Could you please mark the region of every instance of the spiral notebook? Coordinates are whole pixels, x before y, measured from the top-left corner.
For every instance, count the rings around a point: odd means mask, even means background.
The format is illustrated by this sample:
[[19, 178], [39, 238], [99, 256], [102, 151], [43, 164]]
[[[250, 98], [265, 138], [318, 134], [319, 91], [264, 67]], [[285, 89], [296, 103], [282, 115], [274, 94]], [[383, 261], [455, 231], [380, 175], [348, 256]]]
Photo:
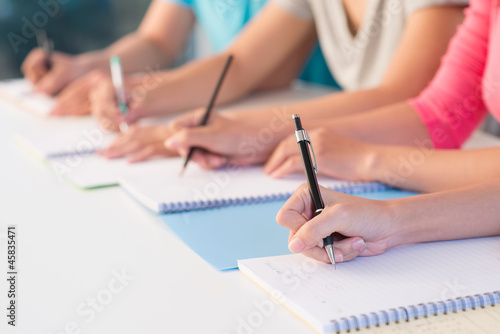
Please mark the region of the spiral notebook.
[[247, 276], [316, 330], [321, 333], [338, 332], [391, 323], [444, 313], [460, 311], [500, 304], [500, 236], [465, 240], [428, 243], [397, 248], [375, 257], [365, 257], [337, 265], [337, 270], [333, 270], [330, 264], [319, 263], [299, 254], [260, 258], [238, 261], [239, 269]]
[[[305, 179], [303, 173], [299, 173], [280, 179], [274, 179], [264, 173], [261, 166], [234, 168], [229, 168], [214, 170], [204, 170], [194, 163], [190, 164], [183, 176], [179, 176], [184, 160], [180, 158], [170, 158], [163, 165], [163, 170], [143, 175], [124, 175], [119, 180], [120, 186], [137, 201], [152, 211], [160, 213], [168, 213], [234, 205], [259, 203], [287, 199]], [[343, 181], [324, 177], [318, 177], [318, 181], [325, 187], [348, 193], [357, 193], [377, 191], [389, 189], [386, 185], [374, 182], [368, 183]]]
[[[95, 153], [97, 150], [106, 148], [116, 138], [115, 134], [104, 132], [95, 125], [91, 126], [77, 126], [59, 129], [57, 132], [40, 131], [33, 133], [17, 134], [14, 139], [17, 145], [34, 157], [40, 160], [58, 159], [77, 155], [81, 156]], [[81, 125], [87, 124], [85, 122], [81, 122]]]
[[0, 82], [0, 97], [18, 107], [40, 116], [48, 116], [55, 103], [53, 98], [43, 94], [35, 92], [31, 83], [25, 79], [13, 79]]

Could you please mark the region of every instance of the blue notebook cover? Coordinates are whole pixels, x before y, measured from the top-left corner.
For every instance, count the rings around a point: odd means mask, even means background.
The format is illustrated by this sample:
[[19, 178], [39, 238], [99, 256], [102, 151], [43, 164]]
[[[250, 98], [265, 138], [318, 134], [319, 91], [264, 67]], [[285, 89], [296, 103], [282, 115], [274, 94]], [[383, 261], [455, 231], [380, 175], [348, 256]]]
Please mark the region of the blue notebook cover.
[[[167, 226], [189, 247], [212, 266], [218, 270], [224, 270], [237, 269], [237, 260], [253, 258], [290, 254], [288, 247], [288, 238], [289, 230], [277, 224], [275, 218], [277, 213], [286, 201], [276, 201], [266, 203], [242, 205], [162, 215], [160, 217]], [[416, 193], [396, 190], [389, 190], [385, 191], [357, 194], [366, 198], [381, 200], [398, 198], [416, 195]]]

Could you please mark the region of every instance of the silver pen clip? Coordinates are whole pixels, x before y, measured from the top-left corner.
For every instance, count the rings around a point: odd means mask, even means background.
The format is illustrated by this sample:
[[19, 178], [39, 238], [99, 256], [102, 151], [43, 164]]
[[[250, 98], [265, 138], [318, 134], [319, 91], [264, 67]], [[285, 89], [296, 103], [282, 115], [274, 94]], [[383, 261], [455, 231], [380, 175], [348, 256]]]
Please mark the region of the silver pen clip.
[[313, 157], [314, 162], [313, 169], [316, 174], [318, 173], [317, 163], [315, 154], [314, 149], [312, 145], [311, 141], [306, 130], [297, 130], [299, 131], [295, 131], [295, 134], [297, 142], [298, 143], [301, 141], [305, 141], [310, 147]]

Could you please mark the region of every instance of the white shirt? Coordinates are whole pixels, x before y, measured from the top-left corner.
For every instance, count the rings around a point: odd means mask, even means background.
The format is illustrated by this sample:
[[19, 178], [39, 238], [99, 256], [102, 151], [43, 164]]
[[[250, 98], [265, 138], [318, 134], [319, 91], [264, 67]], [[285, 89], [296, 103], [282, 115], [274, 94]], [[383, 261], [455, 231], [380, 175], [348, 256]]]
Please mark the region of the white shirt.
[[345, 9], [341, 0], [275, 0], [284, 10], [301, 19], [310, 21], [314, 20], [320, 44], [330, 71], [341, 87], [348, 91], [375, 87], [380, 84], [398, 46], [404, 30], [406, 21], [411, 14], [420, 9], [431, 6], [454, 5], [468, 5], [468, 0], [368, 0], [363, 21], [355, 36], [351, 34]]

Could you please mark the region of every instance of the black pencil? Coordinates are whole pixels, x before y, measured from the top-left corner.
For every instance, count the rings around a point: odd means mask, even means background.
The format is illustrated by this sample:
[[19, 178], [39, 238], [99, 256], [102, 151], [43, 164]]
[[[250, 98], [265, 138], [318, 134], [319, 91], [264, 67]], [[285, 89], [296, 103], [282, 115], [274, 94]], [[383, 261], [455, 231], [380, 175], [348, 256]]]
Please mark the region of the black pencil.
[[[229, 67], [233, 59], [233, 55], [229, 55], [226, 62], [215, 88], [205, 112], [204, 116], [200, 122], [199, 126], [205, 126], [208, 121], [209, 116], [212, 110], [221, 87]], [[188, 154], [186, 158], [182, 169], [179, 175], [182, 175], [188, 164], [196, 148], [197, 147], [191, 147]]]
[[48, 38], [45, 30], [42, 29], [38, 31], [36, 36], [37, 40], [38, 46], [44, 50], [45, 56], [45, 65], [47, 69], [47, 70], [51, 70], [52, 66], [52, 59], [53, 45], [53, 41]]

